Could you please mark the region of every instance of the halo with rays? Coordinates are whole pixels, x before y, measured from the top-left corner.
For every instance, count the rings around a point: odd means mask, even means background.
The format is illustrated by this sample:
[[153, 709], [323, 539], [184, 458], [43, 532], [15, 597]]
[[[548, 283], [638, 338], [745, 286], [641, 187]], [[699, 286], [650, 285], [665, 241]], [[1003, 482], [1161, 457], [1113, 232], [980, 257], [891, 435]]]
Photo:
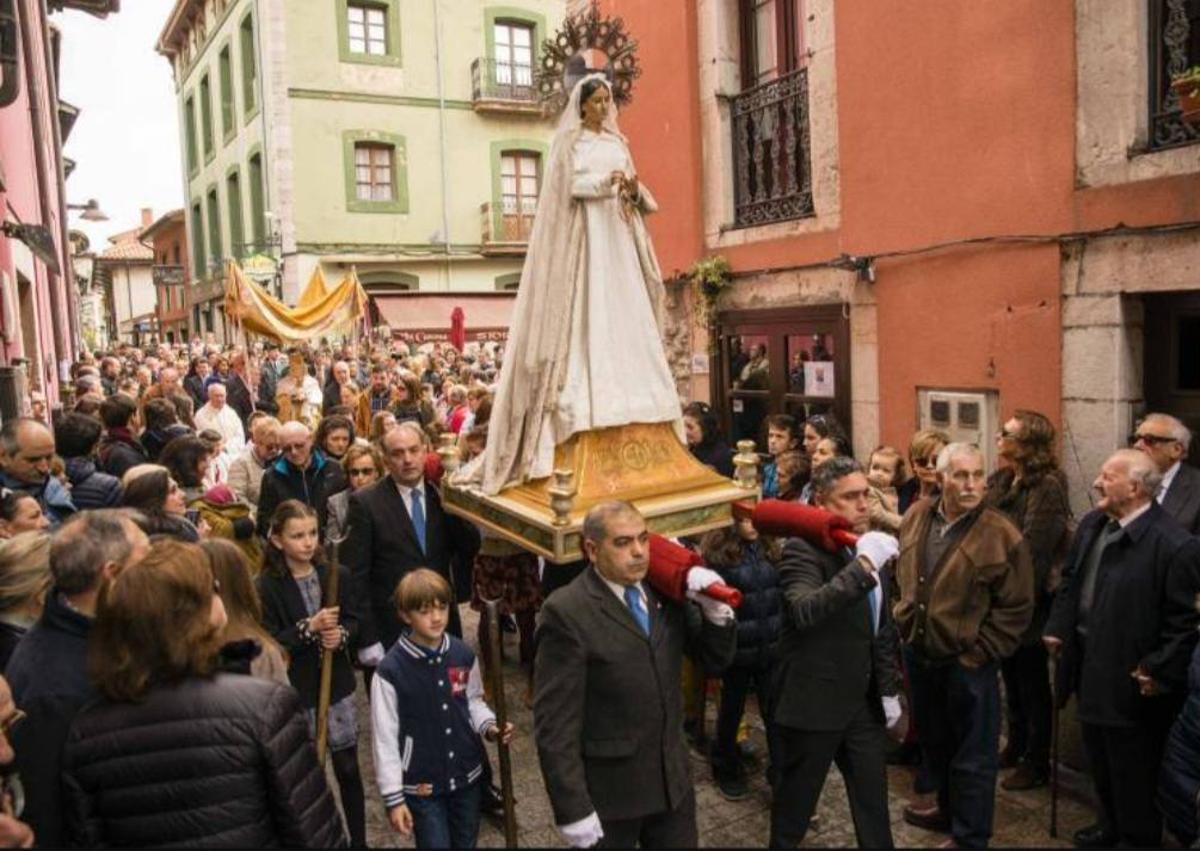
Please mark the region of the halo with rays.
[[567, 18], [555, 36], [543, 40], [541, 61], [535, 77], [535, 87], [546, 112], [553, 114], [562, 110], [576, 82], [588, 74], [598, 71], [606, 74], [611, 84], [614, 102], [621, 108], [633, 100], [633, 82], [642, 74], [636, 52], [638, 44], [627, 32], [622, 17], [603, 17], [594, 1], [587, 10]]

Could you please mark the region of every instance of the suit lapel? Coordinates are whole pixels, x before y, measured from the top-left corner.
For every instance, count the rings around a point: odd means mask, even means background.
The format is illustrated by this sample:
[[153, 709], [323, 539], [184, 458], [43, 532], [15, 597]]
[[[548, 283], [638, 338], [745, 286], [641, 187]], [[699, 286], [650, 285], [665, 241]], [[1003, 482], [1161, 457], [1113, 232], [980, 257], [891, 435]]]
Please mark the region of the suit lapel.
[[[594, 567], [588, 567], [588, 590], [596, 600], [601, 611], [616, 623], [643, 640], [648, 640], [648, 637], [634, 619], [632, 614], [622, 601], [618, 600], [611, 590], [596, 572]], [[654, 615], [650, 615], [653, 635]]]
[[1163, 499], [1162, 506], [1166, 511], [1174, 517], [1185, 507], [1190, 496], [1192, 484], [1192, 478], [1187, 473], [1186, 462], [1181, 462], [1181, 465]]
[[647, 583], [643, 580], [643, 587], [645, 591], [647, 600], [647, 608], [649, 613], [650, 633], [650, 641], [652, 645], [657, 647], [664, 638], [666, 631], [665, 620], [662, 601], [657, 592], [651, 589]]

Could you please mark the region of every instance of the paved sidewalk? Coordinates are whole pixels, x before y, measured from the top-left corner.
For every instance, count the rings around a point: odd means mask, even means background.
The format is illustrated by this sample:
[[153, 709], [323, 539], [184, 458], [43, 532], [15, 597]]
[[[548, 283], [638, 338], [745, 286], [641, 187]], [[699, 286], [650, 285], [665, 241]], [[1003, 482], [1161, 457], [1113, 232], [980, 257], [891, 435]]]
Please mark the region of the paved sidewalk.
[[[525, 704], [525, 679], [516, 662], [516, 637], [506, 636], [505, 690], [510, 713], [518, 731], [512, 749], [520, 847], [562, 847], [542, 781], [532, 738], [532, 714]], [[1059, 840], [1049, 839], [1049, 791], [1045, 788], [1019, 794], [998, 790], [993, 846], [1024, 847], [1069, 846], [1072, 832], [1092, 822], [1085, 778], [1064, 772], [1064, 790], [1059, 803]], [[770, 793], [761, 771], [753, 774], [750, 797], [737, 803], [724, 800], [713, 783], [706, 760], [692, 752], [692, 770], [696, 785], [700, 845], [707, 847], [765, 847], [768, 838]], [[806, 839], [805, 847], [855, 847], [855, 837], [842, 779], [835, 767], [830, 772], [818, 811], [820, 824]], [[368, 840], [372, 847], [412, 847], [412, 842], [392, 833], [374, 783], [366, 698], [360, 686], [359, 700], [365, 725], [360, 743], [360, 758], [367, 792]], [[911, 796], [912, 775], [907, 768], [891, 767], [889, 776], [894, 839], [899, 847], [927, 847], [939, 845], [947, 836], [913, 828], [902, 821], [902, 808]], [[485, 817], [479, 840], [480, 847], [504, 847], [502, 823]], [[765, 742], [758, 718], [751, 710], [751, 741], [765, 754]], [[473, 645], [477, 616], [466, 607], [462, 608], [468, 641]], [[711, 734], [715, 709], [709, 700]], [[490, 746], [495, 768], [495, 746]]]

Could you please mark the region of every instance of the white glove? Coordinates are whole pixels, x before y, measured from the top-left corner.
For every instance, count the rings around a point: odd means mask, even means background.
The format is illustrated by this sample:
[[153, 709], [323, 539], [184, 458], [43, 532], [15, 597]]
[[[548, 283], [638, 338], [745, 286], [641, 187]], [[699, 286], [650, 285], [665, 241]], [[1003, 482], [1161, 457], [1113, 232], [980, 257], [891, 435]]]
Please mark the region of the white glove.
[[570, 848], [589, 848], [595, 846], [604, 835], [600, 821], [596, 813], [592, 812], [585, 818], [571, 824], [556, 826]]
[[734, 622], [735, 618], [734, 610], [728, 605], [696, 591], [687, 591], [687, 597], [699, 605], [704, 618], [716, 626], [725, 626]]
[[715, 583], [720, 583], [724, 581], [722, 577], [715, 571], [702, 566], [695, 566], [690, 568], [687, 574], [687, 590], [690, 592], [698, 592], [702, 591], [709, 586]]
[[882, 707], [885, 717], [885, 725], [887, 729], [893, 728], [900, 719], [902, 714], [902, 710], [900, 701], [897, 695], [881, 696]]
[[872, 570], [877, 571], [883, 567], [888, 561], [897, 557], [899, 553], [899, 542], [895, 537], [881, 532], [873, 531], [862, 535], [858, 539], [855, 553], [856, 557], [865, 558], [870, 564]]
[[371, 646], [359, 649], [357, 655], [360, 664], [367, 667], [377, 667], [379, 663], [383, 660], [385, 655], [383, 647], [381, 643], [377, 642]]

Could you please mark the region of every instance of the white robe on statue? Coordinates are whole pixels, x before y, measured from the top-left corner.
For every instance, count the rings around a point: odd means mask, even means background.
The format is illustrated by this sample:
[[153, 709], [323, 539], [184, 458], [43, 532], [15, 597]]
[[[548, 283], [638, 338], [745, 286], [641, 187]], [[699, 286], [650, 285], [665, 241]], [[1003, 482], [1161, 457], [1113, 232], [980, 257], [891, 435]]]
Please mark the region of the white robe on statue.
[[631, 178], [637, 174], [612, 110], [600, 133], [583, 128], [580, 116], [580, 87], [603, 76], [591, 75], [575, 85], [552, 144], [514, 311], [484, 454], [455, 475], [456, 483], [481, 485], [488, 495], [525, 481], [551, 475], [556, 447], [577, 432], [636, 423], [671, 422], [682, 442], [681, 405], [661, 342], [662, 277], [642, 216], [657, 209], [649, 192], [641, 186], [638, 198], [622, 202], [610, 177], [615, 170]]
[[[581, 287], [573, 304], [565, 381], [553, 415], [545, 419], [544, 428], [553, 428], [553, 439], [540, 441], [540, 447], [552, 447], [576, 432], [627, 424], [672, 421], [679, 417], [680, 405], [676, 387], [667, 363], [630, 223], [623, 218], [619, 199], [609, 177], [613, 171], [635, 174], [624, 142], [613, 134], [585, 131], [575, 144], [571, 196], [583, 203], [586, 237], [586, 284]], [[552, 451], [534, 461], [530, 478], [549, 476], [553, 462]]]

